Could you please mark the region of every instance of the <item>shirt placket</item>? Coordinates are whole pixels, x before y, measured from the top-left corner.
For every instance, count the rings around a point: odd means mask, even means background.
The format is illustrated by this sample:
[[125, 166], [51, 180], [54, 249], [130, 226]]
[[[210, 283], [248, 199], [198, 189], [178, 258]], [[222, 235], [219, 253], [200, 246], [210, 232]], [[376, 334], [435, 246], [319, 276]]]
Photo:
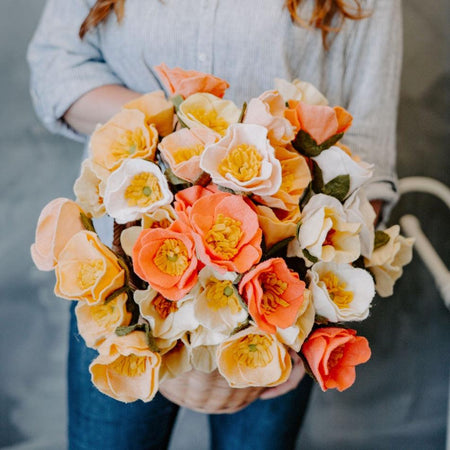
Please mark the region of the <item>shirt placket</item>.
[[213, 41], [214, 37], [215, 15], [218, 0], [201, 0], [201, 4], [202, 12], [198, 30], [197, 55], [197, 64], [198, 70], [208, 73], [213, 73]]

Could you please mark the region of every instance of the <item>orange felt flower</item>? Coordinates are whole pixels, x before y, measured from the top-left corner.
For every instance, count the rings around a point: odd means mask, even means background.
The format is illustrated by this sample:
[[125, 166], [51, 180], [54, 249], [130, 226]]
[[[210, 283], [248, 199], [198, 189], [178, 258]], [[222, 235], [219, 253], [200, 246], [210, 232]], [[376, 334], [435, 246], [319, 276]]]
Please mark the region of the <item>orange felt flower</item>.
[[260, 329], [270, 333], [275, 333], [278, 328], [287, 328], [293, 325], [297, 317], [298, 312], [303, 302], [303, 294], [305, 287], [305, 283], [299, 279], [299, 275], [290, 270], [285, 261], [281, 258], [273, 258], [260, 263], [243, 277], [239, 285], [239, 292], [247, 302], [250, 314]]
[[308, 338], [302, 347], [302, 352], [306, 359], [323, 392], [331, 388], [337, 388], [340, 392], [350, 387], [355, 382], [355, 366], [368, 361], [371, 355], [367, 339], [356, 335], [356, 331], [352, 329], [347, 329], [330, 327], [316, 329]]
[[146, 115], [146, 120], [148, 125], [154, 124], [160, 136], [165, 136], [169, 134], [173, 131], [174, 109], [173, 104], [166, 99], [163, 91], [160, 90], [149, 93], [129, 102], [122, 107], [126, 109], [136, 109], [142, 112]]
[[59, 256], [55, 271], [56, 279], [55, 292], [57, 296], [71, 300], [83, 300], [89, 305], [96, 305], [103, 302], [111, 293], [124, 286], [125, 280], [124, 270], [119, 264], [116, 255], [102, 243], [95, 233], [87, 231], [80, 231], [69, 240]]
[[168, 228], [145, 229], [141, 233], [133, 248], [132, 257], [134, 269], [137, 275], [149, 283], [151, 287], [173, 302], [179, 300], [187, 294], [196, 283], [198, 274], [198, 262], [195, 252], [195, 245], [190, 229], [182, 222], [177, 220]]
[[111, 118], [107, 123], [97, 128], [92, 135], [90, 142], [90, 150], [93, 161], [109, 171], [114, 171], [121, 165], [124, 160], [131, 158], [138, 158], [150, 160], [154, 159], [158, 138], [158, 133], [154, 125], [148, 125], [145, 114], [139, 110], [131, 109], [124, 109]]
[[80, 214], [84, 211], [74, 202], [65, 198], [57, 198], [48, 203], [43, 209], [39, 217], [35, 237], [35, 242], [31, 247], [31, 254], [33, 261], [39, 270], [46, 271], [53, 270], [56, 264], [58, 256], [70, 238], [78, 232], [85, 229], [80, 219]]
[[242, 196], [229, 194], [221, 192], [200, 198], [192, 206], [189, 217], [190, 225], [193, 230], [199, 259], [206, 265], [211, 265], [221, 272], [232, 271], [244, 273], [260, 260], [262, 253], [261, 247], [262, 231], [259, 226], [257, 214], [253, 210], [246, 202]]
[[314, 105], [302, 102], [289, 101], [289, 109], [285, 114], [295, 128], [306, 131], [316, 142], [319, 145], [335, 135], [346, 131], [352, 125], [352, 116], [344, 109], [338, 106], [332, 107], [320, 105]]
[[225, 92], [229, 85], [226, 81], [212, 75], [192, 70], [184, 70], [180, 68], [175, 68], [171, 69], [164, 63], [154, 67], [154, 68], [164, 84], [172, 95], [180, 95], [185, 98], [186, 98], [193, 94], [201, 92], [204, 93], [210, 93], [218, 97], [223, 98]]
[[145, 402], [151, 401], [156, 394], [159, 386], [159, 371], [161, 364], [161, 356], [149, 350], [145, 334], [141, 331], [135, 331], [123, 337], [113, 335], [104, 342], [98, 349], [99, 355], [89, 366], [93, 384], [103, 393], [117, 400], [128, 403], [139, 399]]

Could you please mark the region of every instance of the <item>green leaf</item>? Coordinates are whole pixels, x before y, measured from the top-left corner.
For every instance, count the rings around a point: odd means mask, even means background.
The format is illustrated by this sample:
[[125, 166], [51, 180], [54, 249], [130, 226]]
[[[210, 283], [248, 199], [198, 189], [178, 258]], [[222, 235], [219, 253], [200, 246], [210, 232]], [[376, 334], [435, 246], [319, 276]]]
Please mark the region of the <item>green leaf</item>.
[[178, 111], [179, 107], [184, 100], [184, 98], [180, 95], [179, 94], [175, 96], [170, 98], [170, 100], [173, 104], [176, 110]]
[[312, 138], [310, 134], [303, 130], [300, 130], [297, 134], [295, 138], [292, 142], [292, 144], [296, 150], [307, 156], [312, 157], [318, 156], [322, 151], [327, 149], [334, 145], [338, 140], [342, 138], [343, 133], [339, 133], [331, 137], [320, 145]]
[[326, 318], [322, 316], [316, 314], [315, 317], [315, 323], [321, 325], [327, 325], [329, 322], [330, 321]]
[[322, 193], [332, 196], [336, 198], [340, 201], [343, 202], [348, 194], [350, 187], [350, 177], [347, 173], [346, 175], [340, 175], [334, 178], [327, 183], [322, 189]]
[[249, 318], [246, 319], [246, 320], [235, 328], [233, 330], [231, 334], [232, 335], [233, 335], [249, 327], [250, 325]]
[[312, 162], [312, 189], [315, 193], [319, 193], [322, 192], [323, 188], [324, 188], [323, 175], [322, 171], [317, 162], [313, 161]]
[[160, 352], [160, 350], [153, 335], [150, 325], [147, 323], [144, 324], [144, 329], [148, 346], [151, 351], [158, 353]]
[[86, 230], [96, 233], [95, 227], [94, 227], [92, 219], [82, 212], [80, 212], [80, 219], [82, 223]]
[[378, 229], [375, 233], [374, 246], [374, 250], [378, 249], [378, 248], [382, 247], [388, 243], [390, 239], [389, 235], [383, 231], [379, 230]]
[[301, 212], [305, 206], [309, 201], [312, 196], [313, 196], [314, 192], [312, 186], [312, 181], [311, 181], [306, 188], [302, 194], [302, 195], [299, 201], [299, 206]]
[[127, 291], [128, 289], [128, 287], [126, 286], [122, 286], [122, 287], [116, 290], [106, 297], [104, 304], [107, 304], [116, 298], [121, 294]]
[[120, 326], [116, 328], [115, 333], [118, 336], [125, 336], [135, 331], [144, 331], [144, 324], [133, 324], [135, 325], [125, 326]]
[[240, 115], [237, 123], [242, 123], [244, 119], [247, 108], [247, 104], [245, 101], [242, 107]]
[[294, 238], [294, 236], [290, 236], [290, 237], [284, 239], [278, 242], [271, 247], [270, 248], [265, 255], [265, 259], [269, 259], [270, 258], [274, 255], [276, 254], [288, 245]]
[[219, 191], [221, 191], [227, 193], [235, 194], [237, 193], [233, 190], [229, 188], [218, 185], [216, 185]]
[[314, 263], [318, 262], [318, 258], [312, 255], [311, 255], [309, 251], [305, 249], [302, 249], [302, 251], [304, 255], [308, 260], [314, 264]]

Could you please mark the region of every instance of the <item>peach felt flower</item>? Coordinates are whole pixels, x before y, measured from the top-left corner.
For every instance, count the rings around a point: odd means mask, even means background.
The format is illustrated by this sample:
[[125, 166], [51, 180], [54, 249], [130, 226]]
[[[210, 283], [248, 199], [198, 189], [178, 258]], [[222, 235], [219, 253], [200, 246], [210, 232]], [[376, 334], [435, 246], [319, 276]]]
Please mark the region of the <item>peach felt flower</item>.
[[193, 229], [198, 257], [205, 265], [209, 265], [221, 272], [230, 271], [244, 273], [260, 260], [262, 254], [261, 245], [262, 232], [259, 226], [257, 215], [241, 196], [223, 193], [219, 193], [205, 196], [196, 201], [191, 208], [189, 217], [190, 225]]
[[355, 382], [355, 366], [359, 364], [367, 362], [371, 356], [371, 352], [367, 341], [364, 337], [356, 336], [356, 330], [348, 329], [327, 327], [318, 329], [313, 332], [302, 346], [302, 352], [305, 357], [314, 376], [319, 383], [322, 390], [325, 391], [332, 388], [337, 388], [340, 392], [350, 387]]
[[202, 173], [200, 166], [200, 157], [206, 145], [214, 143], [219, 139], [216, 133], [206, 128], [196, 127], [189, 129], [185, 128], [177, 131], [164, 138], [160, 143], [158, 147], [164, 159], [168, 164], [175, 175], [180, 178], [193, 183]]
[[287, 328], [293, 325], [296, 319], [303, 302], [303, 292], [305, 288], [305, 283], [299, 279], [298, 274], [290, 270], [285, 261], [281, 258], [273, 258], [260, 263], [243, 277], [239, 285], [239, 292], [247, 303], [250, 315], [259, 327], [267, 333], [275, 333], [277, 328]]
[[92, 160], [109, 171], [114, 171], [121, 165], [124, 160], [131, 158], [139, 158], [151, 160], [154, 158], [156, 148], [158, 140], [158, 133], [154, 125], [147, 125], [145, 114], [141, 111], [124, 109], [111, 118], [107, 123], [97, 128], [93, 133], [89, 144]]
[[124, 286], [125, 278], [124, 270], [119, 264], [116, 255], [100, 241], [95, 233], [87, 231], [80, 231], [69, 240], [59, 256], [57, 265], [55, 269], [56, 279], [55, 292], [57, 296], [71, 300], [83, 300], [89, 305], [94, 305], [104, 302], [107, 297], [118, 289]]
[[179, 221], [175, 221], [168, 229], [147, 229], [142, 231], [133, 249], [132, 257], [135, 273], [149, 283], [151, 287], [173, 302], [179, 300], [189, 292], [197, 281], [197, 270], [198, 262], [195, 252], [194, 240], [188, 227]]
[[129, 102], [122, 107], [126, 109], [135, 109], [144, 113], [146, 117], [146, 121], [149, 126], [153, 124], [156, 128], [160, 136], [165, 136], [171, 133], [174, 127], [174, 108], [172, 103], [166, 99], [163, 91], [160, 90], [149, 93]]
[[290, 356], [285, 347], [273, 335], [268, 334], [256, 327], [253, 326], [235, 334], [219, 345], [216, 356], [217, 360], [218, 369], [221, 374], [228, 382], [231, 387], [240, 388], [251, 386], [275, 386], [286, 381], [290, 374], [292, 367]]
[[77, 305], [75, 309], [79, 334], [83, 337], [87, 346], [93, 348], [98, 347], [106, 338], [114, 333], [116, 328], [120, 326], [126, 326], [130, 323], [132, 315], [126, 308], [126, 304], [128, 297], [125, 292], [109, 302], [91, 306], [84, 302], [80, 301]]
[[289, 120], [284, 117], [286, 106], [282, 96], [276, 91], [266, 91], [257, 98], [251, 99], [248, 105], [243, 122], [247, 124], [256, 124], [265, 127], [268, 131], [268, 138], [272, 145], [284, 145], [289, 143], [295, 137], [293, 127]]
[[163, 83], [167, 88], [171, 95], [180, 95], [185, 98], [199, 92], [210, 93], [218, 97], [222, 98], [229, 85], [226, 81], [210, 74], [200, 72], [192, 70], [184, 70], [180, 68], [175, 68], [171, 69], [164, 63], [154, 67], [154, 68]]
[[161, 356], [149, 350], [144, 331], [135, 331], [123, 337], [113, 335], [100, 346], [98, 350], [100, 354], [89, 366], [93, 384], [103, 393], [117, 400], [127, 403], [139, 400], [150, 402], [156, 394], [159, 384], [159, 371], [161, 363]]
[[85, 229], [80, 218], [80, 214], [84, 211], [74, 202], [65, 198], [57, 198], [48, 203], [41, 212], [38, 220], [35, 237], [35, 242], [31, 247], [31, 254], [33, 261], [38, 269], [44, 271], [49, 271], [54, 269], [59, 255], [70, 238], [78, 232]]
[[245, 124], [235, 124], [230, 126], [225, 137], [216, 143], [206, 147], [201, 157], [200, 166], [204, 171], [210, 174], [214, 183], [238, 192], [251, 193], [262, 196], [274, 195], [279, 190], [282, 180], [280, 163], [276, 157], [274, 149], [270, 144], [267, 138], [267, 129], [259, 125]]
[[214, 95], [207, 93], [198, 93], [189, 97], [179, 105], [178, 116], [183, 123], [190, 128], [197, 127], [202, 127], [207, 128], [217, 133], [221, 136], [225, 134], [230, 124], [238, 122], [241, 111], [234, 103], [228, 100], [224, 100]]

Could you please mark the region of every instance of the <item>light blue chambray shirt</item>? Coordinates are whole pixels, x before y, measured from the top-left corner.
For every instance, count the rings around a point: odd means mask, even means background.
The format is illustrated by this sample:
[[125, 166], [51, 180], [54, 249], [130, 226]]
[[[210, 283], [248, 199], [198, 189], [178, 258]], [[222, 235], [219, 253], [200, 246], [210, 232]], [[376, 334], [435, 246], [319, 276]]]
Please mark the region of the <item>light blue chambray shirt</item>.
[[[49, 130], [79, 140], [86, 138], [68, 127], [61, 118], [69, 107], [81, 96], [94, 88], [107, 84], [121, 84], [142, 93], [162, 88], [152, 67], [161, 63], [211, 73], [228, 81], [231, 85], [225, 96], [239, 105], [273, 87], [274, 77], [290, 80], [296, 78], [311, 82], [325, 94], [331, 104], [344, 106], [354, 117], [354, 121], [343, 142], [365, 160], [376, 164], [375, 176], [367, 189], [369, 198], [382, 198], [391, 206], [397, 198], [395, 169], [396, 151], [396, 122], [402, 50], [401, 0], [363, 0], [364, 7], [372, 12], [371, 17], [360, 21], [347, 21], [328, 52], [323, 49], [320, 31], [294, 26], [283, 0], [140, 0], [125, 0], [125, 19], [119, 26], [114, 15], [80, 40], [77, 31], [95, 0], [48, 0], [39, 26], [29, 47], [28, 58], [31, 70], [31, 89], [33, 101], [38, 115]], [[301, 12], [303, 18], [311, 15], [313, 0], [306, 0]]]

